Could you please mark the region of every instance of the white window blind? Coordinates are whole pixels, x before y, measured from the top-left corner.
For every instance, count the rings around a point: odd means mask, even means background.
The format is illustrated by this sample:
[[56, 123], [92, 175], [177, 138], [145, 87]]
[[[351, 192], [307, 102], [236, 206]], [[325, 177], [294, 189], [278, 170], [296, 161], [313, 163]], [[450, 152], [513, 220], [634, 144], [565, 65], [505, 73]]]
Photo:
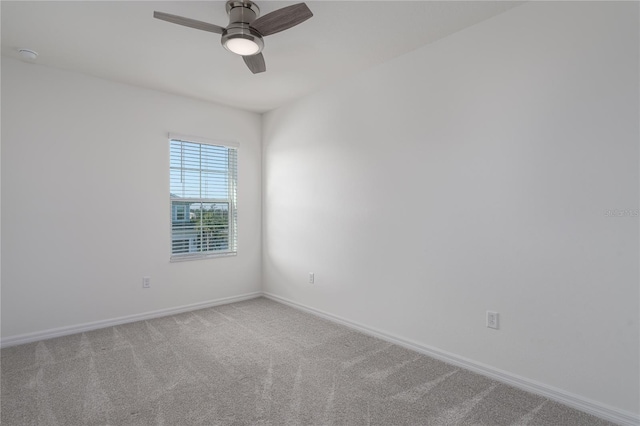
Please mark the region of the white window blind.
[[237, 148], [209, 143], [193, 142], [184, 138], [170, 137], [170, 188], [171, 210], [171, 250], [172, 260], [187, 259], [230, 254], [235, 254], [237, 250], [237, 224], [236, 201], [237, 171]]

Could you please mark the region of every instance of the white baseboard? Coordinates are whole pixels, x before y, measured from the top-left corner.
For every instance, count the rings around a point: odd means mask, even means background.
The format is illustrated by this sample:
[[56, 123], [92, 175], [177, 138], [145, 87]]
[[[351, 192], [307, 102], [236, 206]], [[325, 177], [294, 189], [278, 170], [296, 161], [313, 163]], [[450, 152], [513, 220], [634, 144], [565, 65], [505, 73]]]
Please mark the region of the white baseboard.
[[6, 347], [73, 334], [128, 323], [181, 313], [250, 299], [263, 296], [262, 292], [253, 292], [253, 293], [201, 302], [137, 314], [110, 319], [51, 329], [38, 332], [23, 334], [0, 339], [0, 347]]
[[601, 418], [625, 426], [640, 426], [640, 416], [636, 414], [615, 408], [548, 385], [507, 372], [439, 349], [396, 336], [343, 318], [299, 303], [264, 291], [264, 296], [275, 301], [283, 303], [293, 307], [341, 324], [378, 338], [407, 348], [443, 361], [466, 369], [520, 389], [539, 395]]

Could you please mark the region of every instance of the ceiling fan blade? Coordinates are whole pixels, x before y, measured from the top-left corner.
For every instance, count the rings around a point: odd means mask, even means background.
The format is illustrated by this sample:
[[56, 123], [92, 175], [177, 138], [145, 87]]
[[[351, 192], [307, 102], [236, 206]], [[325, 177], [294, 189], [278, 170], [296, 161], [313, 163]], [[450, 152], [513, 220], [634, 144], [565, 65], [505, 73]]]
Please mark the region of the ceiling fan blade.
[[211, 32], [219, 34], [222, 34], [224, 28], [216, 25], [183, 17], [162, 12], [154, 11], [154, 18], [181, 25], [197, 29]]
[[244, 61], [253, 74], [255, 74], [267, 71], [266, 70], [266, 67], [263, 54], [259, 52], [259, 54], [248, 56], [243, 56]]
[[279, 9], [269, 13], [257, 19], [251, 23], [251, 28], [252, 27], [264, 36], [271, 35], [290, 28], [303, 22], [313, 16], [313, 14], [304, 2]]

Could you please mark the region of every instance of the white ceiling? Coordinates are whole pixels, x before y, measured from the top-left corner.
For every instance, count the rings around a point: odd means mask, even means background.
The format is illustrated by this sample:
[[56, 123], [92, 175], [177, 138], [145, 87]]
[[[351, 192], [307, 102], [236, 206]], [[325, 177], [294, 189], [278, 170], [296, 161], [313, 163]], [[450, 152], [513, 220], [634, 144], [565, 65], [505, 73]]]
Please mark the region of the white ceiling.
[[[224, 1], [41, 1], [4, 1], [0, 2], [2, 55], [19, 58], [18, 48], [26, 48], [39, 52], [36, 63], [87, 74], [111, 80], [182, 95], [258, 112], [268, 111], [311, 92], [333, 81], [398, 56], [514, 7], [518, 2], [458, 1], [307, 1], [315, 17], [293, 28], [265, 38], [264, 54], [267, 66], [267, 72], [254, 75], [246, 67], [241, 57], [233, 55], [221, 46], [219, 35], [193, 29], [154, 19], [151, 14], [156, 10], [226, 26], [227, 18]], [[257, 0], [262, 15], [295, 2]]]

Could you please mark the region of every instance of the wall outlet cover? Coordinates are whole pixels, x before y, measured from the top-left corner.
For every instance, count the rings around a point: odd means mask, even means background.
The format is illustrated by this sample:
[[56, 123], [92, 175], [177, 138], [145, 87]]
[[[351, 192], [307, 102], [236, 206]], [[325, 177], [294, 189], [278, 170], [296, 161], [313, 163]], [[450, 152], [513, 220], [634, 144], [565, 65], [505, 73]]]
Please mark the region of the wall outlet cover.
[[498, 329], [499, 327], [499, 313], [494, 311], [487, 311], [486, 316], [486, 326], [489, 328]]

